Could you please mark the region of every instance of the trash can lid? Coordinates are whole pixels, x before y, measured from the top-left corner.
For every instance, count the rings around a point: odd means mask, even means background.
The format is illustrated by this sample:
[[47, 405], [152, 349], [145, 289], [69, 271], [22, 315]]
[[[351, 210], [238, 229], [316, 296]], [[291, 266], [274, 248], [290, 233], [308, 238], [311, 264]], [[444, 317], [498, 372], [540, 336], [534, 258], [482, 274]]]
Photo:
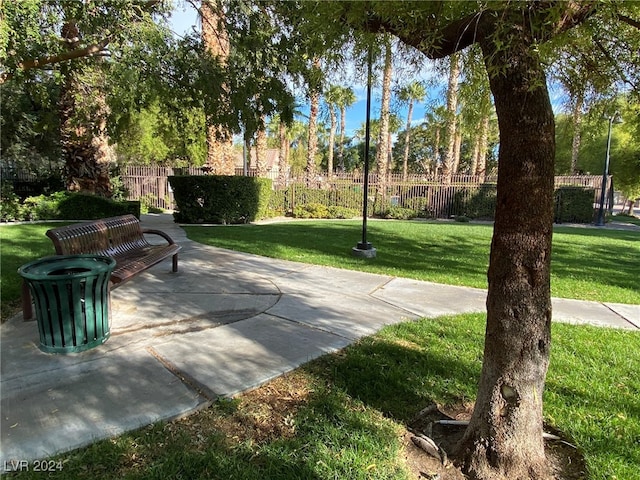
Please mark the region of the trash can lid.
[[60, 280], [64, 278], [79, 278], [91, 276], [106, 272], [110, 273], [115, 267], [116, 263], [114, 259], [108, 257], [97, 255], [59, 255], [41, 258], [23, 265], [18, 269], [18, 273], [23, 277], [30, 280]]

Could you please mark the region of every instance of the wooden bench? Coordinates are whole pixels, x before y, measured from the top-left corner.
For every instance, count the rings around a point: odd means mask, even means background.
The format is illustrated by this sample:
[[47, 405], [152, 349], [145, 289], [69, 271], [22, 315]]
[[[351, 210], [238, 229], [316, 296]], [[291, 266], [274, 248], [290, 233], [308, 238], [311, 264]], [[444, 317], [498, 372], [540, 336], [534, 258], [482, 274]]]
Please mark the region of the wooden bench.
[[[48, 230], [45, 234], [52, 240], [57, 255], [95, 254], [110, 257], [116, 259], [116, 266], [110, 277], [110, 288], [115, 288], [147, 269], [172, 256], [172, 272], [178, 272], [178, 253], [181, 248], [164, 232], [151, 229], [142, 229], [138, 219], [133, 215], [119, 216], [71, 225]], [[31, 319], [33, 314], [28, 286], [23, 282], [22, 302], [24, 319]], [[144, 234], [152, 234], [161, 236], [168, 243], [159, 245], [151, 244], [145, 239]]]

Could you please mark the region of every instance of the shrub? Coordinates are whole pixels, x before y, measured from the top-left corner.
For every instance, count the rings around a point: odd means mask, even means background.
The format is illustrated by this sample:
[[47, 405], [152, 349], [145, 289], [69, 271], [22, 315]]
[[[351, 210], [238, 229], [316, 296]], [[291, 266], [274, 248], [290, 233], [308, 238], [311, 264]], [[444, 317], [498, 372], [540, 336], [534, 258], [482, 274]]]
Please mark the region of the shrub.
[[593, 188], [589, 188], [572, 186], [560, 186], [555, 191], [555, 207], [554, 218], [557, 223], [567, 222], [580, 223], [591, 223], [594, 218], [594, 212], [593, 205], [595, 192]]
[[494, 220], [497, 194], [496, 184], [484, 184], [477, 187], [460, 187], [455, 190], [453, 215], [457, 216], [464, 216], [473, 219], [485, 219], [490, 220]]
[[174, 213], [175, 221], [182, 223], [216, 223], [229, 224], [246, 223], [259, 219], [267, 217], [272, 182], [268, 179], [252, 177], [211, 175], [202, 176], [170, 176], [169, 181], [174, 193], [174, 197], [178, 211]]
[[294, 218], [310, 218], [323, 219], [330, 218], [329, 208], [324, 205], [320, 203], [310, 203], [308, 204], [298, 205], [294, 208], [293, 213]]
[[49, 195], [42, 195], [27, 197], [24, 201], [22, 207], [22, 218], [25, 220], [32, 220], [30, 221], [40, 220], [61, 219], [60, 208], [60, 203], [71, 195], [63, 190]]
[[59, 218], [66, 220], [91, 220], [127, 214], [132, 214], [139, 218], [141, 209], [139, 201], [116, 201], [102, 197], [88, 194], [76, 193], [71, 193], [59, 202]]
[[328, 208], [329, 214], [329, 218], [342, 219], [349, 219], [360, 216], [362, 214], [358, 210], [351, 208], [344, 207], [340, 206], [329, 206]]
[[13, 187], [10, 183], [3, 183], [0, 189], [0, 221], [5, 222], [21, 220], [21, 206], [19, 197], [15, 193]]
[[381, 218], [401, 220], [407, 220], [415, 218], [419, 215], [415, 210], [408, 208], [397, 206], [389, 206], [380, 213]]
[[114, 201], [106, 198], [88, 194], [61, 191], [50, 195], [42, 195], [26, 198], [21, 208], [21, 217], [25, 220], [50, 220], [54, 219], [71, 220], [91, 220], [126, 214], [133, 214], [139, 218], [140, 214], [140, 202], [124, 201]]

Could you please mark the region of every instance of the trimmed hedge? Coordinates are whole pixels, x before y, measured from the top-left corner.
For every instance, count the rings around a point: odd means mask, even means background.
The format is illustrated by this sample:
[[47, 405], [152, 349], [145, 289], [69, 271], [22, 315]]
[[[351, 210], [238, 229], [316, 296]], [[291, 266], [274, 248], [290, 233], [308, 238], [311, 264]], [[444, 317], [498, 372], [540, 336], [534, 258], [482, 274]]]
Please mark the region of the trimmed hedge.
[[60, 219], [69, 220], [92, 220], [128, 214], [134, 214], [139, 220], [141, 207], [139, 201], [114, 201], [106, 198], [93, 195], [77, 193], [72, 193], [60, 202], [58, 207]]
[[591, 223], [594, 219], [594, 201], [595, 191], [593, 188], [589, 188], [574, 186], [560, 186], [555, 191], [555, 204], [554, 221], [557, 223], [567, 222], [576, 223]]
[[263, 178], [238, 176], [206, 175], [202, 176], [170, 176], [169, 181], [173, 191], [175, 201], [178, 211], [173, 214], [177, 223], [208, 223], [231, 224], [246, 223], [259, 219], [266, 218], [272, 189], [272, 180]]

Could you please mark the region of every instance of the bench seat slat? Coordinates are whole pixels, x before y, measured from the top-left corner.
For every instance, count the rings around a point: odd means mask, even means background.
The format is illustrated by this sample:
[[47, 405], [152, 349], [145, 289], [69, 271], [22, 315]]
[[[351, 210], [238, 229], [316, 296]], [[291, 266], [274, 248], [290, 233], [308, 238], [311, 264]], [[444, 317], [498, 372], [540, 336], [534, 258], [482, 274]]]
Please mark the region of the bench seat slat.
[[[120, 283], [138, 274], [138, 273], [159, 263], [170, 256], [176, 254], [181, 249], [177, 244], [167, 245], [150, 246], [133, 253], [125, 253], [113, 256], [116, 261], [116, 266], [111, 276], [112, 283]], [[138, 253], [143, 253], [143, 255], [138, 255]]]

